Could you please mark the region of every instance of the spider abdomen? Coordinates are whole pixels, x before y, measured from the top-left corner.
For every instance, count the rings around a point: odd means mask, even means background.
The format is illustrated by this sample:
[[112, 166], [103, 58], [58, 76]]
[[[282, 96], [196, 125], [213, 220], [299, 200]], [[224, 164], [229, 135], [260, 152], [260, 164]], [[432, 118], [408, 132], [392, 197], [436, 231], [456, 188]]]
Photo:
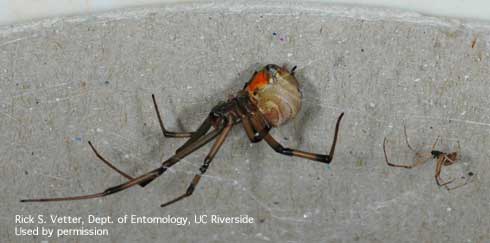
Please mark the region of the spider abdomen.
[[245, 87], [246, 91], [249, 93], [251, 100], [265, 117], [271, 126], [277, 127], [294, 118], [301, 108], [301, 93], [299, 89], [299, 84], [294, 75], [294, 68], [290, 71], [283, 67], [273, 64], [268, 64], [261, 70], [255, 73], [255, 74]]
[[[272, 126], [279, 126], [283, 124], [296, 116], [301, 107], [301, 94], [297, 87], [285, 79], [284, 80], [278, 79], [275, 84], [269, 85], [256, 95], [257, 106]], [[293, 75], [289, 77], [294, 79]]]

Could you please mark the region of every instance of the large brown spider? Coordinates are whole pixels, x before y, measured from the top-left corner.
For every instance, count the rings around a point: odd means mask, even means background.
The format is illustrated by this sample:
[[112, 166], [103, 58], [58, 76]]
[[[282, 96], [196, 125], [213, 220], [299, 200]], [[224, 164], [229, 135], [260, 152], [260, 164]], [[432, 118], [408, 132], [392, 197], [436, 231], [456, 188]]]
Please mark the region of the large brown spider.
[[270, 128], [278, 126], [295, 117], [301, 106], [301, 95], [298, 82], [294, 76], [295, 66], [289, 72], [285, 67], [269, 64], [259, 71], [254, 73], [250, 81], [245, 84], [244, 88], [225, 102], [221, 102], [213, 108], [208, 116], [195, 132], [170, 132], [165, 129], [154, 95], [152, 97], [155, 109], [162, 132], [165, 137], [189, 138], [182, 146], [178, 148], [173, 156], [162, 162], [161, 166], [149, 172], [137, 177], [133, 177], [118, 169], [103, 157], [99, 153], [89, 141], [89, 144], [96, 156], [107, 165], [129, 180], [125, 183], [109, 188], [100, 193], [69, 197], [33, 199], [20, 200], [23, 202], [36, 202], [59, 201], [89, 199], [103, 197], [126, 189], [136, 185], [145, 186], [161, 175], [169, 168], [188, 155], [215, 139], [216, 139], [210, 151], [204, 160], [204, 164], [200, 168], [200, 173], [195, 175], [186, 192], [178, 197], [161, 205], [163, 207], [171, 204], [191, 195], [203, 175], [234, 125], [241, 123], [250, 141], [254, 143], [264, 140], [277, 152], [289, 156], [295, 156], [329, 164], [332, 159], [335, 149], [340, 123], [343, 113], [337, 119], [333, 141], [328, 155], [311, 153], [284, 147], [269, 134]]
[[[419, 152], [414, 149], [409, 143], [407, 134], [406, 130], [406, 126], [404, 126], [405, 141], [409, 149], [415, 153], [416, 159], [414, 163], [408, 165], [394, 164], [388, 161], [388, 157], [386, 151], [386, 146], [387, 140], [385, 136], [383, 143], [383, 150], [385, 158], [386, 163], [390, 166], [394, 167], [398, 167], [410, 169], [423, 164], [431, 158], [436, 159], [435, 179], [438, 186], [444, 186], [448, 190], [452, 190], [460, 187], [467, 184], [468, 180], [467, 180], [462, 184], [453, 187], [451, 188], [447, 186], [451, 183], [456, 179], [453, 179], [443, 182], [440, 176], [441, 172], [443, 166], [448, 166], [456, 163], [459, 158], [460, 145], [458, 141], [458, 150], [453, 152], [448, 152], [448, 153], [437, 150], [434, 149], [439, 139], [439, 135], [436, 139], [434, 143], [430, 152]], [[473, 172], [469, 172], [468, 175], [469, 177], [473, 176]]]

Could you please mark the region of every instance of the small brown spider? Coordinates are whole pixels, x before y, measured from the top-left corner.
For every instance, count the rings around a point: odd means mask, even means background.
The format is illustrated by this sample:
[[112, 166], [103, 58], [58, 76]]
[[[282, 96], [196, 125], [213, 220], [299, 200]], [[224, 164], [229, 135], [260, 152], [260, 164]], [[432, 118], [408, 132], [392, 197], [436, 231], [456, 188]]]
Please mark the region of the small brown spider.
[[215, 140], [200, 169], [200, 173], [196, 174], [187, 189], [185, 193], [161, 205], [163, 207], [171, 204], [191, 195], [201, 178], [208, 168], [233, 126], [240, 124], [242, 125], [251, 143], [264, 141], [276, 152], [289, 156], [294, 156], [329, 164], [333, 158], [340, 124], [343, 113], [338, 117], [332, 144], [328, 154], [317, 154], [284, 147], [269, 134], [271, 128], [279, 126], [295, 117], [301, 106], [301, 95], [299, 83], [294, 75], [295, 67], [290, 70], [270, 63], [253, 75], [250, 81], [246, 83], [243, 89], [227, 100], [216, 105], [198, 129], [193, 132], [170, 132], [165, 129], [154, 95], [152, 97], [160, 127], [165, 137], [188, 138], [186, 142], [176, 150], [175, 154], [163, 162], [160, 167], [137, 177], [133, 177], [120, 170], [101, 155], [89, 141], [89, 145], [100, 160], [129, 180], [117, 186], [110, 187], [102, 192], [93, 194], [69, 197], [32, 199], [21, 200], [21, 202], [39, 202], [77, 200], [104, 197], [137, 185], [144, 187], [162, 174], [169, 168], [177, 163], [182, 159], [213, 140]]
[[[414, 163], [409, 165], [395, 164], [391, 163], [388, 158], [386, 151], [386, 146], [387, 140], [385, 136], [383, 143], [383, 150], [385, 158], [386, 163], [390, 166], [395, 167], [399, 167], [409, 169], [416, 167], [423, 164], [432, 158], [437, 160], [436, 161], [435, 179], [438, 186], [444, 186], [448, 190], [452, 190], [460, 187], [467, 184], [468, 180], [461, 184], [450, 188], [448, 185], [454, 181], [454, 179], [448, 180], [450, 181], [443, 182], [440, 176], [441, 172], [443, 166], [448, 166], [456, 163], [459, 158], [460, 145], [458, 140], [458, 150], [453, 152], [446, 153], [435, 149], [435, 147], [439, 139], [439, 135], [436, 140], [432, 146], [432, 150], [429, 152], [417, 152], [409, 143], [407, 134], [406, 130], [406, 126], [404, 126], [404, 130], [405, 140], [407, 145], [409, 149], [415, 153], [416, 159]], [[468, 177], [473, 176], [473, 172], [469, 172]]]

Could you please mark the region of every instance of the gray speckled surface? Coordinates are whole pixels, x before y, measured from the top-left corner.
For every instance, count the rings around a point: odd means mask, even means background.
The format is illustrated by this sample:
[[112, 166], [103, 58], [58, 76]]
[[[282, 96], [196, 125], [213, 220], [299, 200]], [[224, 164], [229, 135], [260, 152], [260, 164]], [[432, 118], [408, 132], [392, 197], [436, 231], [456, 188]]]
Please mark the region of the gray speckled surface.
[[[325, 5], [276, 4], [216, 4], [174, 5], [91, 16], [64, 18], [21, 26], [3, 27], [0, 37], [0, 238], [8, 242], [164, 242], [490, 242], [489, 165], [490, 100], [490, 27], [458, 20], [440, 19], [417, 15]], [[182, 140], [162, 138], [151, 102], [151, 94], [156, 93], [167, 127], [177, 130], [191, 130], [197, 126], [214, 104], [240, 89], [257, 66], [268, 63], [298, 65], [298, 76], [303, 83], [304, 103], [299, 118], [272, 133], [286, 145], [320, 153], [330, 144], [335, 119], [342, 110], [346, 113], [335, 158], [331, 166], [276, 154], [264, 143], [250, 145], [240, 126], [234, 129], [192, 197], [162, 210], [159, 205], [183, 192], [201, 164], [209, 146], [193, 154], [144, 189], [134, 188], [103, 199], [58, 203], [21, 204], [18, 199], [42, 196], [74, 195], [101, 191], [125, 180], [96, 159], [86, 142], [91, 139], [102, 154], [132, 175], [138, 175], [157, 167], [161, 160], [171, 156]], [[224, 216], [248, 215], [256, 220], [254, 224], [193, 224], [185, 226], [154, 224], [139, 225], [113, 224], [106, 227], [111, 235], [55, 238], [15, 236], [15, 226], [34, 227], [77, 228], [81, 225], [59, 224], [15, 224], [15, 214], [32, 215], [110, 216], [114, 218], [124, 215], [190, 217], [217, 214]], [[415, 160], [402, 139], [404, 123], [414, 146], [427, 150], [438, 135], [442, 137], [441, 150], [452, 149], [459, 140], [461, 147], [461, 162], [444, 170], [443, 177], [459, 177], [470, 171], [477, 173], [471, 184], [450, 192], [437, 187], [433, 178], [435, 165], [433, 161], [410, 171], [385, 166], [381, 143], [388, 136], [393, 160], [408, 162]], [[96, 226], [85, 223], [86, 229]]]

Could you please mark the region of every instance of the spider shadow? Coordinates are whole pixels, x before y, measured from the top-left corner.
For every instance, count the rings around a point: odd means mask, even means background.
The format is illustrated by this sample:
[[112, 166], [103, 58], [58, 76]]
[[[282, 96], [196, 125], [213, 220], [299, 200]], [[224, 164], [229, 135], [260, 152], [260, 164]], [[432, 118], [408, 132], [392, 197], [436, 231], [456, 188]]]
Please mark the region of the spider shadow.
[[[291, 121], [293, 128], [293, 132], [292, 136], [296, 142], [293, 146], [301, 146], [304, 142], [304, 136], [307, 129], [313, 127], [310, 125], [314, 124], [314, 119], [318, 116], [319, 112], [322, 108], [319, 100], [314, 97], [320, 97], [319, 95], [318, 88], [314, 86], [312, 82], [304, 75], [304, 70], [300, 66], [295, 75], [300, 82], [302, 97], [302, 107], [296, 118]], [[326, 120], [325, 124], [330, 124]], [[324, 153], [324, 151], [320, 153]]]
[[[186, 104], [183, 111], [177, 113], [176, 117], [169, 118], [174, 120], [176, 127], [174, 130], [183, 131], [194, 131], [206, 117], [213, 107], [217, 105], [219, 102], [226, 101], [229, 95], [233, 95], [243, 88], [244, 84], [248, 82], [255, 70], [257, 70], [259, 66], [255, 64], [242, 71], [230, 82], [224, 85], [224, 88], [221, 88], [210, 95], [205, 97], [194, 97], [192, 104]], [[170, 106], [173, 111], [172, 113], [175, 114], [175, 108], [177, 105], [171, 97], [168, 101]], [[188, 123], [190, 120], [193, 124]], [[165, 113], [165, 110], [160, 112]]]

